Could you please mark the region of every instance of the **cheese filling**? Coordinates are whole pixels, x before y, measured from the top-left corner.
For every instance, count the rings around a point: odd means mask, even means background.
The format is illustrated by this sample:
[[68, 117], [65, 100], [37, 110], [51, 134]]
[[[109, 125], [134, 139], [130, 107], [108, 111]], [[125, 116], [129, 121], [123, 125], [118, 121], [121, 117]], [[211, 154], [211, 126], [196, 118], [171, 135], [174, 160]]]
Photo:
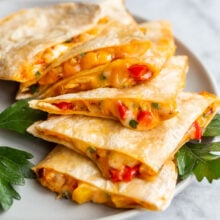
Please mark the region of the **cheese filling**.
[[[60, 65], [48, 71], [45, 75], [41, 77], [41, 73], [43, 69], [45, 69], [48, 65], [50, 63], [62, 54], [69, 48], [73, 46], [74, 43], [64, 43], [53, 47], [48, 49], [45, 53], [43, 57], [34, 65], [32, 70], [29, 69], [30, 72], [34, 73], [37, 81], [38, 86], [47, 86], [55, 83], [62, 79], [75, 74], [84, 70], [88, 70], [95, 67], [109, 63], [117, 59], [131, 57], [139, 57], [143, 55], [149, 47], [149, 41], [132, 41], [127, 45], [105, 48], [101, 49], [84, 53], [77, 56], [66, 61]], [[28, 89], [26, 84], [23, 85], [22, 91], [27, 92], [27, 90], [31, 93], [31, 86], [33, 86], [33, 82]]]
[[85, 203], [91, 201], [96, 203], [107, 204], [107, 205], [119, 208], [134, 208], [141, 207], [155, 209], [155, 207], [148, 203], [142, 201], [138, 201], [131, 198], [132, 197], [127, 197], [115, 194], [109, 193], [87, 183], [78, 180], [66, 174], [61, 173], [49, 168], [42, 168], [36, 171], [38, 179], [43, 186], [49, 188], [50, 190], [58, 193], [58, 198], [63, 198], [71, 199], [76, 202], [80, 204]]
[[168, 119], [172, 117], [176, 114], [175, 107], [175, 103], [157, 103], [145, 101], [124, 99], [114, 100], [107, 99], [105, 100], [79, 100], [68, 102], [64, 101], [54, 102], [52, 103], [48, 102], [46, 107], [49, 112], [51, 111], [56, 114], [81, 114], [85, 115], [96, 116], [118, 120], [126, 127], [139, 130], [143, 130], [150, 129], [158, 125], [162, 121]]
[[[147, 81], [151, 80], [154, 76], [158, 74], [159, 70], [155, 67], [149, 63], [140, 62], [137, 58], [126, 58], [122, 59], [118, 59], [108, 64], [105, 64], [95, 68], [91, 71], [85, 71], [78, 74], [77, 73], [73, 76], [65, 77], [50, 87], [47, 85], [43, 86], [50, 89], [39, 96], [44, 97], [50, 97], [57, 96], [63, 94], [72, 93], [81, 91], [85, 91], [89, 90], [103, 87], [124, 88], [128, 88], [134, 86], [143, 82], [143, 81]], [[47, 83], [51, 80], [53, 81], [53, 78], [56, 74], [52, 76], [48, 76]], [[30, 93], [38, 92], [42, 91], [32, 91], [33, 85], [32, 85], [27, 92], [32, 92]], [[33, 86], [41, 87], [39, 83], [38, 83]]]

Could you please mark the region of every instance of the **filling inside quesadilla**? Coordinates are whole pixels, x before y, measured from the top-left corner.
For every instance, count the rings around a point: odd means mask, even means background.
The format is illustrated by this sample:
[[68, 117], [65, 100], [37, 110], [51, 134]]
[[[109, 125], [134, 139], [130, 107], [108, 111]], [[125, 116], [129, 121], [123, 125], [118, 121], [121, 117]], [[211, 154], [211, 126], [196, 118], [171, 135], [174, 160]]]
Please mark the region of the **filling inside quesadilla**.
[[[88, 160], [80, 156], [74, 152], [62, 146], [58, 146], [42, 161], [34, 168], [34, 170], [40, 183], [51, 190], [58, 193], [58, 198], [63, 197], [73, 200], [80, 204], [91, 201], [97, 203], [102, 203], [119, 208], [136, 208], [140, 207], [155, 210], [164, 209], [169, 203], [172, 197], [176, 182], [177, 174], [174, 163], [170, 161], [165, 164], [156, 178], [149, 181], [147, 181], [136, 179], [128, 183], [113, 183], [102, 178], [95, 166]], [[135, 186], [136, 193], [131, 189]], [[164, 189], [162, 190], [158, 190], [157, 186]]]
[[124, 98], [124, 99], [113, 100], [109, 99], [99, 101], [95, 100], [78, 100], [70, 102], [56, 102], [50, 103], [54, 106], [59, 109], [60, 113], [71, 114], [80, 114], [83, 112], [84, 115], [88, 115], [99, 116], [107, 118], [117, 119], [125, 126], [134, 129], [143, 130], [150, 129], [158, 125], [161, 121], [166, 120], [172, 117], [176, 114], [176, 107], [175, 102], [165, 103], [161, 103], [159, 104], [155, 102], [151, 102], [143, 100], [133, 100]]
[[[57, 48], [57, 52], [55, 47], [50, 48], [45, 55], [45, 59], [39, 59], [39, 64], [46, 67], [41, 69], [34, 69], [36, 76], [34, 80], [21, 84], [17, 98], [26, 98], [30, 96], [38, 96], [45, 97], [54, 96], [67, 93], [81, 91], [103, 87], [112, 87], [119, 88], [130, 87], [145, 81], [149, 80], [157, 75], [168, 58], [174, 54], [175, 49], [175, 45], [170, 24], [164, 21], [157, 21], [142, 24], [138, 27], [134, 26], [129, 29], [123, 26], [117, 27], [114, 34], [106, 28], [99, 36], [100, 28], [94, 28], [91, 32], [95, 32], [93, 36], [94, 40], [88, 41], [86, 36], [90, 36], [87, 32], [76, 37], [68, 44], [65, 43]], [[86, 70], [92, 70], [90, 73], [90, 78], [99, 71], [96, 67], [103, 66], [104, 70], [100, 73], [100, 77], [93, 80], [92, 84], [82, 82], [85, 78], [81, 82], [82, 86], [76, 86], [77, 82], [73, 83], [70, 88], [68, 82], [68, 89], [63, 89], [66, 85], [64, 84], [70, 80], [79, 80]], [[83, 47], [79, 47], [66, 52], [62, 52], [62, 48], [65, 50], [73, 44], [81, 39], [87, 41]], [[55, 61], [51, 66], [43, 63], [48, 59], [55, 59]], [[59, 48], [64, 55], [60, 57]], [[60, 58], [56, 60], [58, 53]], [[95, 39], [94, 35], [99, 35]], [[114, 23], [111, 24], [114, 29]], [[126, 34], [123, 38], [121, 37]]]
[[[69, 93], [73, 93], [81, 91], [85, 91], [98, 88], [110, 87], [117, 88], [127, 88], [138, 84], [151, 79], [156, 76], [159, 71], [155, 66], [150, 63], [144, 62], [139, 60], [135, 58], [128, 58], [124, 59], [118, 59], [108, 64], [102, 65], [89, 70], [84, 71], [65, 78], [60, 80], [45, 91], [39, 94], [40, 98], [52, 97], [60, 95]], [[37, 89], [37, 84], [35, 87]], [[41, 86], [42, 90], [44, 88]], [[34, 88], [33, 86], [30, 88]]]
[[[42, 72], [46, 66], [54, 60], [67, 50], [72, 44], [76, 44], [75, 42], [59, 44], [48, 49], [47, 50], [42, 58], [40, 58], [34, 66], [32, 71], [38, 79], [36, 84], [34, 84], [27, 88], [25, 82], [22, 86], [26, 91], [24, 92], [31, 92], [32, 94], [37, 91], [39, 86], [49, 86], [71, 75], [73, 75], [79, 72], [93, 68], [97, 66], [109, 63], [114, 60], [121, 58], [134, 57], [139, 57], [143, 55], [150, 46], [150, 41], [132, 41], [131, 43], [123, 46], [113, 47], [106, 48], [93, 51], [86, 52], [79, 55], [66, 61], [60, 65], [50, 70], [44, 75], [41, 78], [41, 70]], [[120, 67], [114, 63], [113, 67], [115, 72], [121, 67], [128, 65], [127, 71], [131, 72], [130, 76], [136, 81], [147, 80], [151, 78], [153, 74], [153, 69], [151, 65], [145, 64], [138, 64], [137, 68], [133, 65], [126, 64], [126, 59], [124, 62], [122, 59]], [[77, 39], [83, 39], [86, 34], [76, 38]], [[110, 67], [110, 73], [112, 71]]]

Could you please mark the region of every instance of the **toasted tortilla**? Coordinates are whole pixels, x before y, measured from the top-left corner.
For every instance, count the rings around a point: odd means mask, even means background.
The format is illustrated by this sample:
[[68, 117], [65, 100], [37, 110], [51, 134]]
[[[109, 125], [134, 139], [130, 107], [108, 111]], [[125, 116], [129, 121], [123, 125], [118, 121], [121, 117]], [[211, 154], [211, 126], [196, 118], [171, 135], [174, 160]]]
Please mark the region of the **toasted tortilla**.
[[111, 178], [111, 169], [119, 170], [126, 166], [132, 167], [139, 166], [139, 178], [145, 178], [157, 174], [163, 165], [167, 160], [172, 159], [177, 150], [186, 142], [195, 138], [195, 131], [194, 122], [197, 121], [203, 129], [207, 126], [217, 112], [218, 104], [217, 98], [213, 95], [208, 94], [184, 93], [180, 93], [177, 100], [178, 114], [174, 117], [163, 122], [155, 128], [148, 131], [136, 131], [123, 127], [118, 123], [112, 120], [102, 119], [90, 117], [72, 115], [62, 116], [51, 116], [45, 121], [39, 121], [30, 126], [27, 131], [32, 134], [43, 139], [64, 145], [88, 157], [94, 161], [100, 169], [103, 175], [107, 178]]
[[[157, 77], [148, 82], [129, 88], [122, 89], [110, 88], [100, 88], [78, 93], [68, 94], [41, 100], [33, 100], [29, 102], [30, 107], [42, 110], [54, 114], [75, 114], [99, 117], [108, 118], [120, 121], [122, 125], [126, 126], [126, 127], [138, 130], [149, 130], [161, 123], [161, 121], [166, 120], [176, 115], [176, 97], [179, 92], [185, 86], [185, 78], [188, 67], [188, 61], [186, 56], [178, 56], [176, 57], [172, 57], [165, 65]], [[87, 80], [86, 75], [83, 79]]]
[[[103, 87], [110, 87], [119, 88], [130, 87], [140, 83], [142, 81], [148, 81], [157, 76], [167, 59], [173, 55], [175, 51], [175, 45], [171, 25], [165, 21], [154, 21], [141, 24], [139, 28], [132, 26], [120, 26], [115, 23], [113, 23], [100, 33], [98, 37], [87, 42], [80, 46], [66, 52], [55, 62], [42, 73], [40, 77], [26, 83], [22, 83], [18, 92], [17, 99], [33, 97], [49, 97], [67, 93], [75, 92]], [[147, 68], [145, 72], [138, 78], [134, 76], [133, 79], [129, 73], [128, 68], [135, 65], [141, 65]], [[109, 78], [112, 78], [101, 82], [97, 76], [100, 69], [108, 73]], [[81, 82], [81, 86], [74, 86], [71, 88], [69, 82], [68, 85], [65, 84], [70, 81], [72, 81], [72, 85], [76, 85], [78, 80]], [[89, 73], [86, 81], [84, 76], [82, 81], [82, 76], [86, 74], [85, 72]], [[66, 85], [69, 89], [65, 89]]]
[[[67, 49], [76, 45], [74, 44], [68, 45], [63, 45], [63, 43], [93, 28], [101, 22], [102, 24], [102, 19], [117, 20], [119, 16], [122, 16], [121, 23], [132, 25], [136, 25], [133, 19], [126, 11], [122, 0], [106, 0], [108, 1], [97, 4], [81, 3], [62, 3], [40, 8], [25, 9], [17, 12], [5, 18], [0, 21], [0, 34], [1, 38], [0, 43], [0, 79], [11, 80], [21, 82], [25, 82], [32, 80], [36, 77], [40, 77], [36, 73], [40, 70], [45, 68]], [[52, 54], [54, 57], [45, 64], [39, 58], [47, 49], [50, 50], [52, 48], [56, 48], [56, 54]], [[96, 37], [92, 33], [89, 39]], [[49, 51], [49, 55], [53, 52]], [[58, 51], [57, 46], [60, 46]]]
[[168, 161], [163, 167], [156, 178], [150, 181], [146, 181], [136, 178], [129, 182], [125, 183], [114, 183], [103, 178], [96, 166], [89, 160], [84, 157], [65, 147], [61, 146], [57, 146], [47, 157], [33, 168], [34, 172], [35, 172], [40, 183], [45, 187], [59, 194], [58, 197], [70, 198], [80, 204], [91, 201], [97, 203], [102, 203], [119, 208], [141, 208], [153, 210], [164, 210], [170, 203], [173, 197], [177, 178], [177, 172], [174, 164], [172, 161]]

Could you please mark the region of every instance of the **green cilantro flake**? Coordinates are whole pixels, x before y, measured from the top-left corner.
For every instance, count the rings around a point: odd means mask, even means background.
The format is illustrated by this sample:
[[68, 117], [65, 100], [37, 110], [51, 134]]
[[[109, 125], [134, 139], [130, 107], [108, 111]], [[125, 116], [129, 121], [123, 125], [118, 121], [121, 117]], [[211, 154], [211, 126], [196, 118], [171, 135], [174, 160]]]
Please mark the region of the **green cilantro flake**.
[[96, 149], [94, 147], [90, 146], [87, 148], [87, 151], [91, 154], [95, 153], [96, 151]]
[[154, 103], [153, 101], [152, 106], [154, 109], [159, 109], [159, 103]]
[[79, 55], [82, 57], [83, 57], [87, 54], [84, 52]]
[[102, 73], [99, 78], [101, 79], [99, 80], [106, 80], [108, 78]]
[[35, 72], [35, 77], [38, 78], [40, 77], [41, 73], [38, 71]]
[[130, 119], [129, 126], [133, 128], [137, 128], [138, 122], [137, 121], [132, 119], [131, 121]]
[[32, 85], [29, 87], [31, 94], [35, 94], [35, 93], [39, 92], [39, 85], [37, 84], [33, 84], [35, 85]]

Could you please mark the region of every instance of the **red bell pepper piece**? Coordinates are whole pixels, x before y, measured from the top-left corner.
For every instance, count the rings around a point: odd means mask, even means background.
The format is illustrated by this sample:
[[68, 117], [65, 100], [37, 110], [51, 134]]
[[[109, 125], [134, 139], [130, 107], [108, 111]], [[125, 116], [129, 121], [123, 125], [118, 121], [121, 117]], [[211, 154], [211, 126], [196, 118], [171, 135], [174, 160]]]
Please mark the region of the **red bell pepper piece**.
[[118, 106], [118, 111], [121, 119], [124, 119], [122, 120], [126, 119], [126, 113], [128, 109], [121, 101], [118, 101], [118, 105], [117, 108]]
[[128, 69], [130, 73], [130, 76], [136, 81], [142, 81], [147, 80], [151, 78], [153, 74], [152, 73], [149, 69], [147, 65], [141, 64], [135, 64], [131, 66]]
[[72, 103], [65, 102], [61, 102], [59, 103], [53, 103], [53, 105], [54, 105], [60, 109], [63, 110], [69, 110], [73, 108], [73, 107]]
[[133, 177], [137, 175], [139, 171], [139, 165], [137, 165], [133, 167], [125, 166], [123, 170], [119, 170], [114, 168], [110, 168], [109, 173], [110, 171], [111, 180], [114, 182], [118, 182], [122, 181], [126, 182], [131, 181]]
[[113, 182], [120, 182], [122, 179], [122, 172], [119, 170], [114, 168], [110, 168], [109, 173], [110, 173], [110, 177]]
[[123, 174], [123, 181], [127, 182], [132, 180], [133, 177], [136, 176], [139, 171], [139, 166], [129, 167], [130, 166], [125, 166]]
[[193, 125], [195, 129], [195, 136], [194, 137], [195, 139], [200, 141], [202, 137], [202, 128], [198, 122], [199, 121], [195, 121], [193, 124]]
[[150, 124], [153, 118], [152, 113], [149, 111], [140, 111], [137, 116], [137, 119], [139, 123], [143, 123], [147, 125]]

